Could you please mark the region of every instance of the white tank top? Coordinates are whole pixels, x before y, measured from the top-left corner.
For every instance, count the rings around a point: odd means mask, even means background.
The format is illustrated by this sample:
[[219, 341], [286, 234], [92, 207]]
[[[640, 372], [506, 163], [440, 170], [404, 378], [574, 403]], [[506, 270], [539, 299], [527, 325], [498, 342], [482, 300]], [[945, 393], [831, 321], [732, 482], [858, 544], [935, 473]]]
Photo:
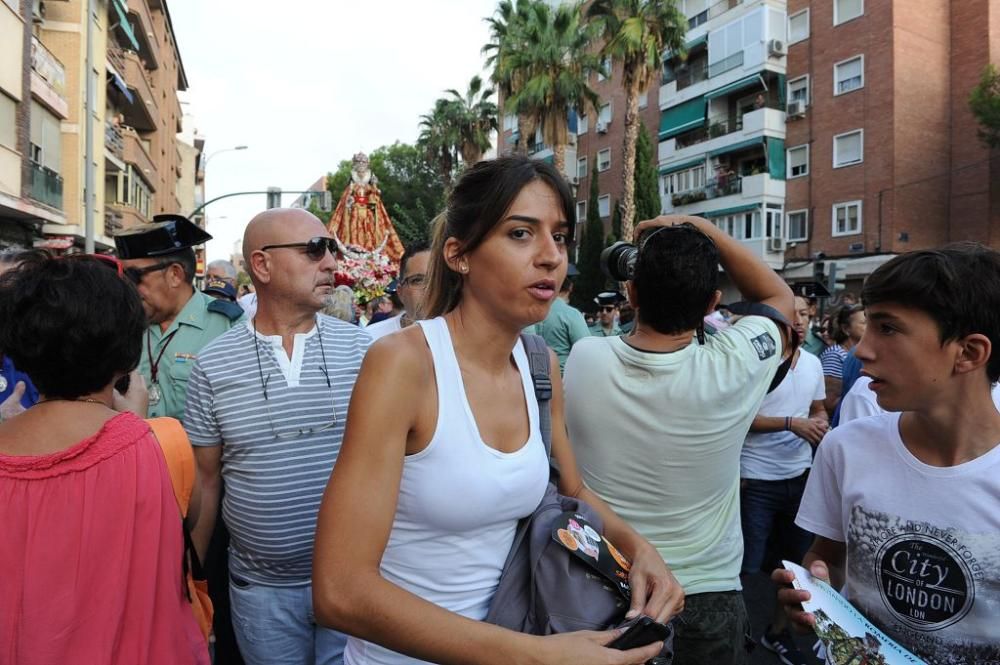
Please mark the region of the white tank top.
[[[527, 357], [520, 339], [511, 352], [521, 376], [530, 427], [528, 441], [514, 453], [504, 453], [488, 446], [482, 439], [471, 410], [446, 321], [442, 318], [419, 322], [432, 354], [437, 386], [438, 408], [436, 431], [424, 451], [405, 457], [395, 518], [380, 566], [381, 575], [387, 580], [439, 606], [475, 620], [485, 619], [519, 520], [534, 511], [543, 496], [549, 476], [549, 468], [539, 428], [539, 416]], [[344, 655], [346, 665], [411, 665], [423, 662], [351, 636]], [[512, 418], [524, 418], [524, 412], [510, 414]]]

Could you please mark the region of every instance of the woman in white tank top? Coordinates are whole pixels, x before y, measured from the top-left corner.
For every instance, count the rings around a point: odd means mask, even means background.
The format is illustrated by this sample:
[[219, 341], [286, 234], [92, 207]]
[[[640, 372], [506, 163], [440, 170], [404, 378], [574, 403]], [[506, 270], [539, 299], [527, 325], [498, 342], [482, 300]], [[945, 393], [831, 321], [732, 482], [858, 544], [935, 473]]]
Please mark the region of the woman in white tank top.
[[[583, 632], [544, 637], [524, 635], [483, 623], [519, 520], [537, 507], [548, 480], [548, 465], [538, 425], [538, 408], [519, 331], [544, 318], [566, 274], [568, 241], [576, 208], [566, 183], [551, 166], [519, 156], [479, 163], [465, 172], [450, 196], [448, 210], [436, 230], [424, 310], [429, 319], [378, 340], [368, 352], [352, 396], [344, 442], [321, 506], [315, 548], [313, 595], [317, 622], [351, 634], [345, 654], [346, 665], [397, 665], [417, 663], [641, 663], [658, 654], [658, 644], [623, 652], [603, 647], [617, 632]], [[609, 537], [632, 559], [633, 610], [663, 620], [681, 609], [683, 594], [657, 552], [583, 485], [564, 430], [559, 366], [552, 355], [552, 453], [561, 470], [560, 491], [584, 499], [601, 513]]]

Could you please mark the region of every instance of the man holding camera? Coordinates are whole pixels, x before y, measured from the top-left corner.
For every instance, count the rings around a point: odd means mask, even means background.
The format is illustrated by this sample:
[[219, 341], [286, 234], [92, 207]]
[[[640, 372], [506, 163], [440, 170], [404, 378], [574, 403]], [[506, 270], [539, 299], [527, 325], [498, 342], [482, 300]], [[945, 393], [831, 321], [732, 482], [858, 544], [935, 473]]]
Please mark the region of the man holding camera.
[[[702, 218], [668, 216], [641, 223], [637, 228], [638, 248], [620, 247], [607, 253], [606, 272], [627, 283], [629, 299], [636, 308], [636, 327], [630, 337], [588, 338], [575, 345], [567, 362], [565, 376], [565, 409], [568, 428], [586, 483], [658, 549], [686, 591], [686, 607], [677, 626], [674, 665], [710, 663], [723, 665], [747, 663], [749, 621], [741, 595], [740, 574], [743, 549], [739, 511], [740, 451], [749, 427], [785, 355], [793, 309], [793, 294], [779, 276], [741, 244]], [[702, 333], [703, 319], [719, 303], [719, 263], [759, 315], [747, 315], [711, 337]]]

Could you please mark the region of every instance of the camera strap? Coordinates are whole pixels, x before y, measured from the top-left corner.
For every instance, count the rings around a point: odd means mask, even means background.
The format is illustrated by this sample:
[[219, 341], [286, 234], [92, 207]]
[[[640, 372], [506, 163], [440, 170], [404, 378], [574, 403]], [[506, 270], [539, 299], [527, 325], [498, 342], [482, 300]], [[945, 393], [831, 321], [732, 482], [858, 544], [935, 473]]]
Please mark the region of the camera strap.
[[787, 357], [780, 363], [770, 384], [767, 393], [772, 392], [784, 379], [790, 369], [795, 356], [794, 351], [801, 345], [801, 340], [795, 328], [787, 318], [777, 310], [770, 306], [762, 303], [746, 301], [743, 301], [724, 306], [734, 314], [744, 316], [758, 316], [769, 318], [785, 330], [787, 337], [787, 346], [790, 351]]

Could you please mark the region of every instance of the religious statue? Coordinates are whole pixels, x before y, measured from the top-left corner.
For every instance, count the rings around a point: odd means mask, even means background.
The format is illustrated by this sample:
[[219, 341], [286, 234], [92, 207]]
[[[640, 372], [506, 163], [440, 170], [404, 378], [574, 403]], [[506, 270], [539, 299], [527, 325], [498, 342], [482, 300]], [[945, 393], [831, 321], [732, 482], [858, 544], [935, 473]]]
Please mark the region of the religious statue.
[[341, 246], [385, 254], [393, 263], [398, 263], [404, 251], [402, 244], [392, 224], [382, 200], [377, 177], [371, 171], [367, 155], [361, 152], [353, 156], [350, 182], [344, 191], [329, 223], [329, 229]]

